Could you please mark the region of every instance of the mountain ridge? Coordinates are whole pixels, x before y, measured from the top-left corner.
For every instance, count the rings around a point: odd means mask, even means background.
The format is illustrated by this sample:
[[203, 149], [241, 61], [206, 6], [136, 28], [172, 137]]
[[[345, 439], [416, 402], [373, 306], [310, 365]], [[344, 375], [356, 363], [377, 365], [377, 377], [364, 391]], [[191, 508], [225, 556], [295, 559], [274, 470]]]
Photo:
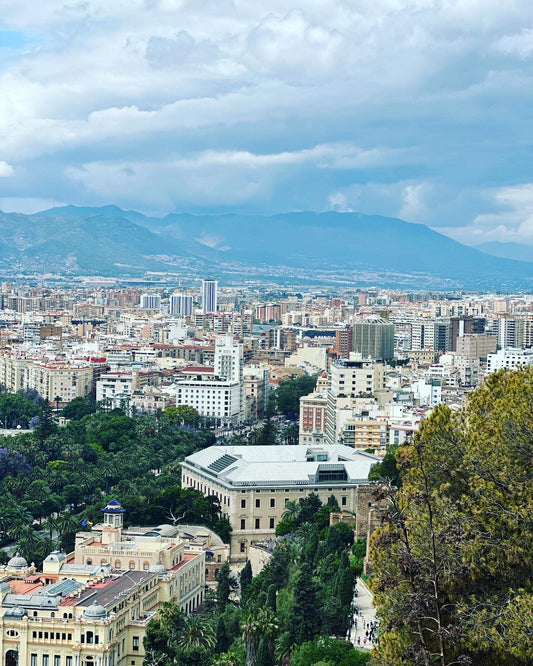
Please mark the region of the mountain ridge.
[[125, 211], [114, 205], [99, 207], [78, 207], [71, 205], [49, 209], [30, 215], [0, 212], [0, 270], [53, 271], [70, 273], [141, 274], [145, 271], [173, 271], [217, 269], [223, 275], [231, 263], [231, 274], [241, 265], [249, 276], [254, 274], [254, 268], [280, 267], [309, 274], [314, 282], [317, 274], [340, 272], [375, 275], [378, 282], [385, 274], [403, 276], [415, 284], [420, 275], [430, 284], [455, 283], [458, 287], [515, 288], [531, 289], [533, 285], [533, 263], [494, 257], [479, 249], [468, 247], [423, 225], [385, 216], [330, 212], [291, 212], [265, 216], [227, 213], [216, 215], [196, 215], [188, 213], [171, 213], [159, 218], [134, 211]]

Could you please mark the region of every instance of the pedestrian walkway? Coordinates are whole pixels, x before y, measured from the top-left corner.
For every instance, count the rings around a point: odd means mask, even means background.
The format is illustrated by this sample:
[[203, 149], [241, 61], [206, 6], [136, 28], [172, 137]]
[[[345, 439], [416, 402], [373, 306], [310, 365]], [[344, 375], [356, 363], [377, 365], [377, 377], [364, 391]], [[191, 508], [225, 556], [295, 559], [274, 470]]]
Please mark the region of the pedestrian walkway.
[[[376, 612], [373, 603], [373, 595], [360, 578], [358, 578], [356, 584], [357, 597], [354, 594], [352, 605], [353, 613], [351, 626], [349, 632], [348, 639], [357, 647], [363, 649], [371, 649], [373, 644], [367, 635], [371, 633], [371, 622], [375, 627], [376, 617]], [[367, 639], [365, 644], [365, 638]]]

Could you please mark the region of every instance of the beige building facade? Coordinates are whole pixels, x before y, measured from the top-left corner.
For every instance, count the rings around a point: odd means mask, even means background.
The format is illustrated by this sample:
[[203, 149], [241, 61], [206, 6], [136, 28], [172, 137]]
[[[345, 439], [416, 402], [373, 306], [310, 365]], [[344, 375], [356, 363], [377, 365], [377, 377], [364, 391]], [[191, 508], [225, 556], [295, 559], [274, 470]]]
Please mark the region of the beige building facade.
[[113, 500], [104, 508], [104, 523], [77, 535], [75, 552], [67, 555], [56, 550], [45, 559], [42, 572], [37, 572], [19, 556], [12, 558], [6, 567], [0, 568], [0, 665], [5, 666], [141, 666], [144, 658], [143, 640], [148, 623], [156, 616], [159, 605], [167, 600], [176, 603], [187, 613], [195, 611], [202, 604], [205, 586], [205, 551], [198, 548], [188, 548], [186, 541], [179, 538], [179, 528], [168, 525], [124, 531], [122, 525], [123, 510], [119, 502]]
[[232, 562], [243, 562], [247, 559], [249, 547], [255, 543], [272, 537], [289, 501], [297, 501], [315, 492], [324, 504], [332, 493], [343, 510], [356, 513], [358, 501], [358, 486], [368, 483], [368, 474], [371, 467], [379, 458], [361, 451], [356, 451], [345, 446], [306, 447], [298, 446], [213, 446], [187, 457], [182, 464], [182, 487], [196, 489], [207, 495], [215, 495], [219, 499], [223, 514], [229, 521], [233, 529], [230, 547], [230, 558]]

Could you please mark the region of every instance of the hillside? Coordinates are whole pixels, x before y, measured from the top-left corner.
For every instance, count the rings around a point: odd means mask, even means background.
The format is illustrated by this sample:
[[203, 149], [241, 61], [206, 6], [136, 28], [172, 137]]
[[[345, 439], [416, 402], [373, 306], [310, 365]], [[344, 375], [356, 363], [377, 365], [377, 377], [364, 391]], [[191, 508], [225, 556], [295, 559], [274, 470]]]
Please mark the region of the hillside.
[[533, 263], [496, 257], [463, 245], [422, 225], [409, 223], [399, 219], [353, 213], [288, 213], [271, 216], [245, 215], [210, 215], [170, 214], [163, 218], [148, 217], [134, 211], [123, 211], [115, 206], [84, 208], [68, 206], [30, 215], [0, 213], [0, 270], [29, 272], [92, 273], [115, 275], [139, 275], [147, 270], [199, 274], [207, 270], [220, 276], [239, 273], [248, 277], [280, 274], [304, 282], [328, 281], [341, 274], [346, 281], [366, 278], [375, 284], [448, 287], [500, 289], [530, 289], [533, 285]]

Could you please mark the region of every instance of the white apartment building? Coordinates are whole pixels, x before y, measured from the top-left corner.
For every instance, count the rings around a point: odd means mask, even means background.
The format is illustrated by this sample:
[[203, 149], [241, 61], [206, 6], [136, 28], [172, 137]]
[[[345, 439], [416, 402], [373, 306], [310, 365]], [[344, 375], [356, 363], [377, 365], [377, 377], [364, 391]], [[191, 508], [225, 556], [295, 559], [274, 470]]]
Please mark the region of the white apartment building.
[[108, 399], [112, 400], [117, 396], [124, 397], [132, 395], [136, 387], [136, 378], [134, 373], [124, 372], [110, 372], [101, 376], [96, 383], [96, 400], [100, 401]]
[[202, 281], [202, 311], [204, 314], [217, 312], [218, 306], [218, 283], [216, 280], [208, 279]]
[[182, 317], [192, 316], [193, 312], [193, 295], [181, 293], [177, 293], [170, 296], [169, 305], [169, 311], [170, 315], [176, 315]]
[[332, 445], [340, 443], [343, 437], [344, 424], [351, 414], [352, 407], [357, 398], [371, 395], [385, 388], [385, 382], [384, 367], [381, 363], [368, 360], [362, 360], [357, 354], [351, 353], [349, 359], [338, 360], [333, 362], [330, 369], [330, 387], [327, 393], [326, 443]]
[[36, 360], [23, 358], [16, 358], [9, 355], [1, 355], [0, 360], [0, 381], [11, 393], [23, 389], [36, 389], [40, 396], [52, 403], [57, 402], [55, 398], [60, 397], [59, 405], [63, 406], [75, 398], [89, 395], [93, 386], [93, 368], [89, 365], [78, 366], [60, 362], [48, 363], [43, 363]]
[[141, 295], [140, 302], [140, 308], [144, 310], [155, 310], [159, 311], [161, 308], [161, 296], [158, 294], [145, 293]]
[[213, 420], [218, 425], [237, 425], [244, 420], [241, 398], [242, 392], [242, 387], [240, 383], [221, 380], [192, 379], [179, 381], [175, 384], [173, 389], [177, 406], [182, 405], [189, 405], [195, 408], [202, 417]]
[[232, 334], [225, 335], [217, 337], [215, 344], [214, 371], [215, 376], [226, 381], [237, 382], [242, 382], [243, 376], [243, 344], [234, 342]]
[[512, 369], [516, 369], [520, 367], [533, 364], [533, 351], [527, 349], [508, 348], [498, 350], [496, 353], [487, 355], [487, 371], [491, 373], [504, 368]]
[[242, 344], [234, 342], [231, 335], [217, 337], [215, 346], [214, 365], [214, 377], [205, 378], [204, 374], [200, 372], [176, 383], [173, 388], [176, 405], [189, 405], [195, 408], [203, 418], [212, 420], [218, 425], [237, 425], [245, 420], [244, 407], [243, 350]]

